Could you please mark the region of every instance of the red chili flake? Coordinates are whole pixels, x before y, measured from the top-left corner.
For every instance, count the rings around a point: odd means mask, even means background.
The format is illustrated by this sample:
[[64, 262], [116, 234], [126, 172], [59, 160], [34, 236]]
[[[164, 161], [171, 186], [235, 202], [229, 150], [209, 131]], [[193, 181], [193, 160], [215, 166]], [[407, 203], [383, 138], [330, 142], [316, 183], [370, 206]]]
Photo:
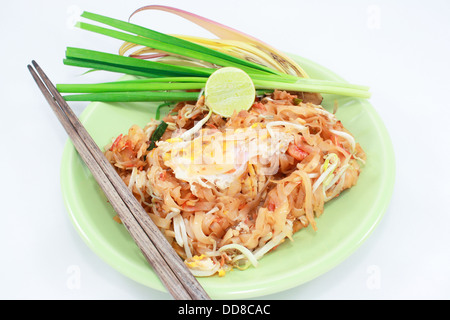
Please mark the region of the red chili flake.
[[268, 207], [269, 211], [274, 211], [276, 207], [275, 202], [274, 204], [273, 200], [269, 200]]
[[264, 110], [262, 111], [267, 111], [267, 110], [263, 103], [259, 102], [257, 102], [253, 104], [252, 108], [259, 109]]
[[117, 148], [117, 146], [119, 142], [122, 138], [123, 135], [121, 133], [115, 140], [109, 150], [110, 151], [112, 151], [116, 146]]

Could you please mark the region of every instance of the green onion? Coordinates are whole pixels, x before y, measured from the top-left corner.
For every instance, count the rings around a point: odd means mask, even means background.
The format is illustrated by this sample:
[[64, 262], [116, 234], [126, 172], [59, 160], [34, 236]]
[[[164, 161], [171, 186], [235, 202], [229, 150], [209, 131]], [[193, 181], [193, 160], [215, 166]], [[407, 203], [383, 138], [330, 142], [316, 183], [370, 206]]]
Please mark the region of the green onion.
[[85, 93], [108, 92], [121, 92], [144, 91], [167, 90], [179, 90], [202, 89], [205, 85], [205, 83], [198, 83], [192, 82], [188, 83], [184, 83], [176, 82], [178, 83], [164, 82], [152, 82], [150, 83], [128, 83], [92, 84], [58, 84], [57, 87], [58, 90], [63, 93]]
[[[112, 27], [136, 34], [141, 37], [133, 37], [135, 41], [127, 39], [120, 39], [122, 40], [177, 54], [224, 66], [243, 66], [263, 71], [270, 74], [281, 74], [275, 70], [249, 61], [226, 54], [195, 43], [162, 33], [137, 25], [97, 14], [87, 12], [83, 12], [81, 16], [88, 19], [108, 25]], [[124, 37], [124, 34], [113, 32], [108, 32], [107, 29], [86, 24], [80, 23], [79, 28], [101, 33], [115, 37]], [[223, 64], [224, 61], [229, 61], [232, 65]], [[151, 44], [149, 45], [142, 43], [143, 38], [147, 38], [144, 42]]]
[[324, 84], [317, 84], [313, 85], [307, 83], [308, 79], [302, 79], [294, 83], [278, 82], [274, 81], [254, 80], [255, 88], [258, 89], [268, 89], [275, 88], [280, 90], [293, 91], [314, 92], [318, 93], [335, 94], [357, 97], [362, 98], [370, 98], [370, 93], [364, 90], [350, 88], [346, 88], [345, 85], [341, 86], [337, 86]]
[[200, 82], [205, 83], [209, 79], [206, 77], [161, 77], [159, 78], [149, 78], [137, 79], [125, 80], [110, 82], [106, 82], [106, 84], [117, 84], [138, 83], [142, 83], [161, 82], [185, 82], [183, 83], [195, 82], [199, 83]]
[[88, 12], [83, 12], [82, 17], [107, 25], [118, 30], [110, 29], [82, 22], [76, 25], [82, 29], [165, 52], [173, 57], [181, 56], [210, 63], [214, 68], [181, 65], [142, 59], [80, 48], [67, 47], [64, 64], [73, 66], [126, 74], [144, 78], [113, 82], [89, 84], [58, 84], [57, 89], [63, 93], [77, 93], [63, 96], [68, 101], [103, 101], [107, 102], [154, 101], [174, 102], [181, 101], [197, 101], [199, 92], [186, 92], [190, 90], [203, 89], [208, 78], [217, 68], [230, 66], [239, 68], [248, 73], [254, 83], [258, 95], [276, 90], [274, 89], [298, 92], [324, 93], [364, 98], [371, 97], [367, 86], [356, 85], [342, 82], [305, 78], [283, 73], [268, 67], [182, 39], [139, 26], [131, 23]]
[[[174, 54], [181, 55], [223, 66], [237, 67], [242, 69], [247, 72], [262, 73], [266, 72], [259, 69], [249, 67], [244, 64], [241, 64], [218, 57], [212, 56], [207, 54], [202, 51], [197, 51], [179, 46], [150, 39], [139, 36], [136, 36], [126, 33], [97, 26], [86, 23], [80, 22], [76, 25], [82, 29], [83, 29], [101, 34], [115, 38], [120, 40], [132, 42], [141, 45], [150, 47]], [[274, 74], [277, 71], [272, 70]]]
[[103, 63], [88, 61], [90, 60], [76, 59], [67, 59], [67, 58], [63, 60], [63, 64], [78, 67], [88, 68], [96, 70], [102, 70], [111, 72], [122, 73], [130, 75], [148, 77], [160, 77], [160, 74], [153, 73], [141, 70], [135, 70], [127, 68], [112, 65], [108, 65]]
[[303, 99], [297, 98], [295, 98], [293, 102], [294, 105], [300, 105], [298, 104], [302, 103]]
[[147, 101], [151, 102], [160, 101], [196, 101], [198, 97], [198, 92], [169, 92], [153, 91], [151, 92], [113, 92], [91, 93], [81, 94], [67, 95], [63, 96], [66, 101], [91, 101], [114, 102], [132, 102]]
[[168, 103], [164, 103], [159, 105], [158, 106], [155, 113], [155, 120], [159, 120], [160, 118], [160, 112], [161, 108], [168, 106], [170, 106], [174, 103], [166, 102]]
[[161, 122], [152, 134], [150, 140], [150, 144], [148, 148], [147, 147], [147, 151], [151, 151], [152, 149], [156, 147], [156, 142], [161, 139], [161, 138], [165, 132], [168, 126], [168, 125], [166, 122], [162, 121]]
[[202, 68], [198, 67], [188, 67], [164, 64], [163, 63], [128, 57], [107, 53], [91, 50], [69, 47], [66, 49], [66, 58], [82, 59], [115, 66], [120, 66], [125, 68], [138, 69], [149, 69], [163, 73], [170, 73], [180, 75], [188, 75], [209, 76], [215, 69]]

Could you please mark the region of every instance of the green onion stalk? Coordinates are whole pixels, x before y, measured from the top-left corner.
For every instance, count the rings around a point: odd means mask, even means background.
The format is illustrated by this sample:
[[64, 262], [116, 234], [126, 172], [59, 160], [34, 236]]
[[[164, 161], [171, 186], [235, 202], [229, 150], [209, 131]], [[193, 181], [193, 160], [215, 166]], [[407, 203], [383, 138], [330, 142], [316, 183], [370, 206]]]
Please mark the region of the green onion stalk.
[[271, 92], [275, 89], [298, 92], [307, 92], [347, 96], [366, 99], [370, 97], [369, 87], [334, 81], [305, 78], [283, 73], [277, 70], [186, 40], [152, 30], [135, 24], [88, 12], [84, 12], [81, 17], [106, 25], [114, 29], [99, 26], [83, 22], [76, 23], [78, 27], [85, 30], [154, 49], [175, 56], [180, 56], [208, 63], [216, 68], [207, 67], [175, 65], [156, 60], [155, 61], [79, 48], [67, 47], [63, 64], [94, 70], [100, 70], [134, 76], [136, 79], [102, 83], [86, 84], [57, 84], [57, 89], [64, 94], [65, 101], [94, 101], [117, 102], [146, 101], [174, 102], [181, 101], [195, 101], [198, 97], [198, 91], [203, 89], [208, 78], [219, 67], [236, 67], [246, 72], [251, 78], [258, 92]]

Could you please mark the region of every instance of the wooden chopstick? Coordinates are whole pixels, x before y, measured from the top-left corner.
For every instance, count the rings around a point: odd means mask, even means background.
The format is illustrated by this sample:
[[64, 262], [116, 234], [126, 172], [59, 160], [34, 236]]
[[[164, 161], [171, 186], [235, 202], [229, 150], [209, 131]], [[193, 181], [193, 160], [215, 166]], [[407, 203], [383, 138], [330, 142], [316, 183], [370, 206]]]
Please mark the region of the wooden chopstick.
[[71, 139], [74, 146], [110, 202], [126, 228], [171, 295], [178, 300], [210, 300], [209, 296], [171, 246], [111, 165], [97, 145], [58, 91], [37, 63], [32, 61], [34, 68], [28, 64], [28, 68], [39, 88]]

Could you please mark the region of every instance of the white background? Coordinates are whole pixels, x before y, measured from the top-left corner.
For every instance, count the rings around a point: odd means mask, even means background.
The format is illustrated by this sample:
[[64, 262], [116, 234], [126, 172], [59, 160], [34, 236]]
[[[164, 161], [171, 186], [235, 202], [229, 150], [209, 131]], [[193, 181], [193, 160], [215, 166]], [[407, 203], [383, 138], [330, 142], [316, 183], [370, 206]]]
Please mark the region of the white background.
[[[114, 80], [117, 75], [104, 73], [80, 77], [81, 69], [62, 65], [65, 47], [72, 46], [115, 52], [120, 42], [71, 27], [76, 16], [82, 9], [125, 20], [134, 9], [147, 4], [166, 4], [193, 12], [250, 34], [284, 51], [294, 53], [314, 61], [332, 70], [350, 82], [369, 85], [373, 94], [370, 100], [381, 116], [391, 136], [396, 155], [396, 183], [390, 206], [378, 227], [356, 252], [331, 271], [301, 286], [260, 298], [271, 299], [450, 299], [450, 168], [450, 106], [448, 100], [450, 65], [450, 1], [381, 1], [377, 0], [343, 1], [234, 0], [220, 1], [204, 0], [147, 2], [143, 1], [6, 1], [0, 10], [1, 54], [0, 88], [2, 97], [0, 120], [1, 183], [0, 188], [0, 299], [172, 299], [169, 295], [141, 285], [125, 277], [96, 256], [81, 239], [72, 225], [63, 203], [60, 187], [60, 160], [67, 136], [36, 87], [25, 66], [34, 58], [55, 83], [91, 82], [95, 80]], [[147, 12], [133, 21], [163, 32], [211, 36], [200, 28], [165, 13]], [[75, 103], [71, 105], [78, 115], [85, 107], [86, 103]], [[75, 274], [79, 278], [75, 286], [71, 279]]]

